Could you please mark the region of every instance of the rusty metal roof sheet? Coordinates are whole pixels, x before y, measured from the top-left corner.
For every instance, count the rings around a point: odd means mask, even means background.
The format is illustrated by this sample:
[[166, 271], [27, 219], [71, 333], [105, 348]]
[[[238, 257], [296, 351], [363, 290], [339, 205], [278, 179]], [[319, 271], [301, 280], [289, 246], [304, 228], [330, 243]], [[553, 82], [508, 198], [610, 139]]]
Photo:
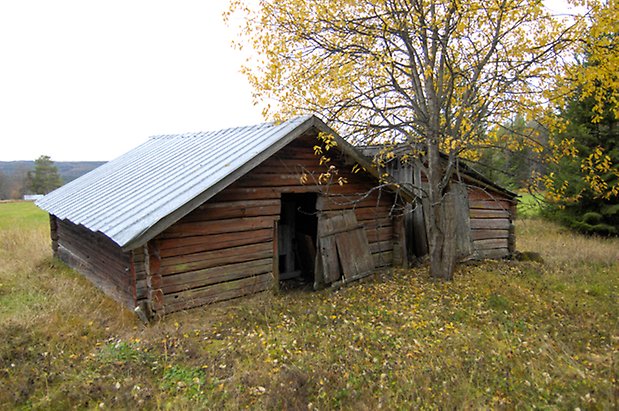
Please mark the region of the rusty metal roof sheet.
[[272, 155], [291, 141], [313, 126], [327, 131], [328, 127], [314, 116], [303, 116], [278, 124], [271, 123], [207, 132], [154, 136], [138, 147], [48, 194], [35, 204], [61, 219], [65, 219], [96, 232], [100, 231], [126, 250], [142, 245]]

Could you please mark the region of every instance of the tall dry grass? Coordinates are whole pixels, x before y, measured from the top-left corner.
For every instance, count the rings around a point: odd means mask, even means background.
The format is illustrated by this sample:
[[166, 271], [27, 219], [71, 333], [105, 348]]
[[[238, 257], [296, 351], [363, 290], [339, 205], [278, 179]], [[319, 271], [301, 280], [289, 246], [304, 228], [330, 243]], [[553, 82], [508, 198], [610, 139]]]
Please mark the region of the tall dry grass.
[[619, 238], [608, 238], [583, 235], [570, 231], [566, 228], [539, 218], [519, 220], [517, 226], [517, 250], [539, 252], [547, 263], [564, 265], [587, 264], [600, 264], [608, 266], [619, 263]]

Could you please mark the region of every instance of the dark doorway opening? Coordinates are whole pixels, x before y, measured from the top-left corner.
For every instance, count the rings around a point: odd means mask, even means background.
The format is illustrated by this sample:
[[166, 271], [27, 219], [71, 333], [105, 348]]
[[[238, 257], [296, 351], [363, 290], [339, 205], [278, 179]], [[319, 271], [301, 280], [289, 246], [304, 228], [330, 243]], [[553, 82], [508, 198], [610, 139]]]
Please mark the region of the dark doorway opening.
[[278, 241], [279, 275], [280, 281], [299, 283], [314, 283], [314, 269], [316, 253], [317, 218], [316, 207], [317, 193], [302, 193], [300, 194], [282, 194], [281, 201], [281, 214], [278, 229]]

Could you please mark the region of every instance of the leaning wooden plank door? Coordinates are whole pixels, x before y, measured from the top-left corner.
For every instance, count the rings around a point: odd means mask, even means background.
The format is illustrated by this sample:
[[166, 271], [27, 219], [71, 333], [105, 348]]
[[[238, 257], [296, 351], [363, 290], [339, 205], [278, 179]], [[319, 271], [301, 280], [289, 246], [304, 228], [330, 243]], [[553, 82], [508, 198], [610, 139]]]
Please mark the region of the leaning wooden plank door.
[[337, 254], [335, 234], [343, 229], [343, 219], [334, 214], [327, 215], [325, 214], [318, 219], [317, 236], [318, 237], [317, 244], [318, 251], [316, 259], [317, 265], [321, 267], [317, 271], [322, 274], [322, 283], [329, 284], [339, 280], [341, 275], [340, 265]]
[[320, 217], [318, 225], [318, 236], [320, 260], [324, 282], [328, 284], [337, 281], [341, 276], [343, 281], [348, 281], [360, 278], [370, 274], [374, 269], [374, 263], [370, 252], [368, 240], [363, 226], [357, 222], [354, 211], [347, 210], [336, 213], [326, 213]]

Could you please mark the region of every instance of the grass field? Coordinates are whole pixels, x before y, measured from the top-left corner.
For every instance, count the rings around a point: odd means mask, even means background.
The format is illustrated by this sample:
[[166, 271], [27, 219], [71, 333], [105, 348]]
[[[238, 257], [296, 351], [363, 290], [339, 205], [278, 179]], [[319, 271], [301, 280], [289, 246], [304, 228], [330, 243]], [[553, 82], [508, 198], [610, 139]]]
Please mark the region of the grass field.
[[4, 230], [13, 228], [26, 229], [40, 226], [48, 221], [47, 214], [43, 212], [31, 202], [25, 202], [18, 201], [14, 202], [0, 202], [0, 230]]
[[517, 224], [518, 249], [540, 252], [545, 262], [488, 261], [459, 267], [453, 283], [431, 281], [424, 269], [395, 270], [336, 291], [266, 294], [171, 315], [162, 321], [146, 327], [78, 275], [50, 257], [45, 214], [34, 211], [30, 203], [0, 204], [0, 408], [53, 409], [83, 408], [218, 409], [378, 409], [530, 408], [559, 409], [617, 409], [619, 399], [619, 240], [581, 237], [538, 219], [524, 219]]

